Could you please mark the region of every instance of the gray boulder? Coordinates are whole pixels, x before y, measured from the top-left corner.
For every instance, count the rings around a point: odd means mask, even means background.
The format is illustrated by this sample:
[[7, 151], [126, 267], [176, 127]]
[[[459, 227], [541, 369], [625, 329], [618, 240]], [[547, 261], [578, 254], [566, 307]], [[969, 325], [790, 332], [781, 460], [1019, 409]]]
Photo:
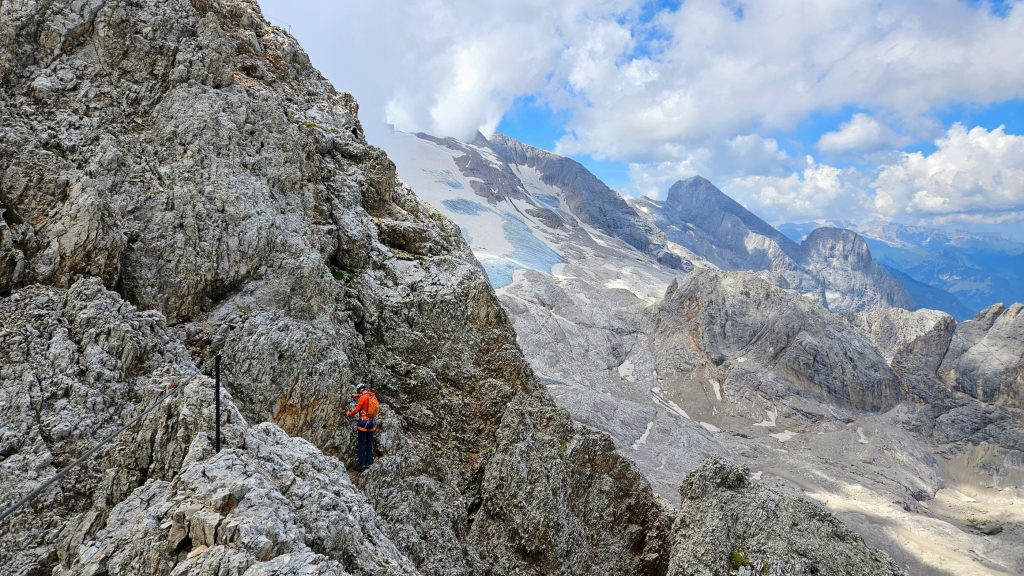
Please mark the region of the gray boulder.
[[720, 458], [706, 459], [680, 486], [680, 511], [673, 527], [672, 558], [668, 574], [672, 576], [764, 575], [769, 576], [822, 575], [847, 576], [900, 575], [905, 573], [886, 555], [864, 544], [862, 538], [821, 507], [801, 499], [787, 497], [750, 477], [747, 469]]

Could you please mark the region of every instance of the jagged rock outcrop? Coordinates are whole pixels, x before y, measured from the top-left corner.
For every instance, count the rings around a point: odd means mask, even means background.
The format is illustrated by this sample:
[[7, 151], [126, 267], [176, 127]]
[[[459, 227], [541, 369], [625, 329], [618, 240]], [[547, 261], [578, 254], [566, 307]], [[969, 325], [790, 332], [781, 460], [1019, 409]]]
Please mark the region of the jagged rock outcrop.
[[[1024, 364], [1019, 344], [1022, 332], [1013, 310], [1021, 310], [1020, 304], [1008, 310], [998, 305], [978, 315], [975, 320], [958, 324], [949, 314], [930, 310], [879, 309], [870, 312], [848, 314], [847, 319], [871, 338], [885, 357], [910, 398], [916, 399], [917, 408], [908, 412], [907, 425], [940, 444], [955, 443], [963, 449], [972, 444], [994, 444], [1011, 463], [1024, 456], [1024, 428], [1015, 424], [1023, 418], [1014, 396]], [[981, 463], [982, 468], [1001, 468], [1001, 464], [989, 465]]]
[[[324, 563], [339, 574], [411, 574], [416, 570], [388, 539], [381, 521], [360, 491], [350, 481], [344, 466], [301, 439], [289, 437], [270, 422], [249, 428], [226, 391], [222, 397], [224, 452], [212, 454], [213, 382], [197, 373], [184, 347], [169, 334], [159, 313], [141, 312], [103, 288], [98, 279], [86, 279], [65, 290], [32, 286], [0, 300], [0, 388], [12, 401], [4, 403], [5, 447], [2, 474], [5, 507], [154, 402], [158, 408], [125, 432], [95, 460], [89, 461], [0, 527], [5, 569], [11, 574], [28, 574], [52, 568], [56, 574], [129, 574], [192, 573], [205, 567], [225, 574], [262, 573], [268, 569], [264, 562], [292, 556], [307, 557], [309, 566]], [[174, 394], [159, 402], [169, 388]]]
[[712, 379], [722, 383], [725, 394], [742, 397], [758, 390], [774, 398], [804, 396], [862, 410], [883, 410], [893, 407], [903, 396], [897, 379], [870, 340], [854, 331], [840, 316], [830, 314], [808, 299], [774, 286], [768, 281], [746, 273], [697, 269], [673, 284], [651, 319], [651, 344], [661, 377], [683, 388]]
[[695, 176], [678, 182], [670, 188], [664, 202], [642, 197], [632, 201], [632, 205], [665, 233], [668, 239], [688, 249], [723, 270], [746, 270], [760, 273], [782, 288], [791, 289], [814, 298], [831, 311], [863, 310], [879, 307], [914, 308], [914, 303], [904, 288], [873, 262], [865, 242], [853, 232], [828, 228], [817, 229], [799, 245], [733, 200], [704, 178]]
[[[151, 389], [172, 382], [187, 382], [198, 373], [183, 345], [169, 336], [159, 313], [137, 311], [93, 279], [78, 282], [67, 291], [33, 286], [0, 300], [0, 388], [2, 417], [0, 483], [4, 488], [1, 502], [6, 507], [129, 420], [143, 401], [155, 397]], [[88, 533], [98, 516], [89, 512], [92, 505], [111, 506], [135, 486], [122, 481], [122, 477], [159, 477], [161, 471], [149, 471], [153, 448], [148, 442], [136, 447], [136, 456], [128, 470], [108, 469], [98, 461], [76, 469], [60, 484], [44, 494], [24, 513], [8, 518], [0, 528], [0, 562], [14, 574], [29, 574], [53, 564], [75, 536], [61, 534], [65, 524], [81, 527], [80, 541]]]
[[[212, 416], [210, 405], [211, 383], [208, 378], [191, 382], [175, 398], [165, 401], [161, 411], [141, 424], [138, 431], [118, 443], [110, 460], [131, 452], [128, 442], [149, 437], [182, 453], [156, 478], [149, 479], [113, 507], [103, 527], [86, 539], [72, 528], [60, 532], [72, 540], [54, 574], [163, 574], [217, 573], [226, 575], [316, 572], [363, 575], [386, 574], [399, 576], [419, 573], [385, 533], [385, 527], [369, 502], [350, 480], [344, 465], [300, 438], [290, 437], [272, 422], [249, 427], [228, 397], [221, 398], [226, 417], [224, 450], [217, 454], [205, 429]], [[102, 524], [103, 510], [94, 510], [87, 515], [88, 520]]]
[[[349, 551], [333, 548], [355, 521], [327, 513], [357, 494], [322, 495], [321, 487], [336, 482], [352, 451], [353, 433], [340, 417], [354, 383], [373, 384], [384, 402], [379, 464], [353, 484], [375, 513], [381, 534], [422, 574], [662, 573], [667, 526], [661, 505], [633, 466], [615, 454], [609, 441], [572, 423], [551, 401], [524, 361], [507, 318], [456, 228], [400, 183], [385, 153], [365, 143], [352, 96], [334, 91], [290, 36], [266, 23], [252, 0], [37, 1], [0, 6], [0, 115], [0, 209], [0, 290], [6, 335], [3, 387], [13, 413], [4, 435], [4, 502], [12, 501], [149, 400], [148, 387], [210, 369], [214, 354], [224, 357], [226, 385], [246, 422], [268, 421], [318, 447], [324, 460], [270, 428], [253, 427], [243, 443], [218, 456], [187, 462], [184, 438], [154, 460], [146, 442], [127, 442], [108, 454], [109, 479], [98, 462], [0, 531], [0, 561], [16, 574], [86, 571], [100, 555], [142, 572], [203, 566], [241, 573], [240, 557], [266, 561], [256, 573], [322, 572], [363, 570]], [[157, 537], [175, 526], [176, 511], [204, 502], [196, 530], [209, 531], [212, 505], [193, 480], [204, 471], [225, 486], [252, 472], [251, 487], [282, 507], [279, 528], [305, 531], [308, 540], [264, 542], [250, 535], [260, 516], [239, 517], [240, 552], [219, 551], [204, 535], [185, 559], [176, 548], [123, 547], [129, 532]], [[77, 336], [78, 308], [61, 308], [87, 288], [109, 306], [93, 336]], [[323, 502], [323, 516], [285, 515], [287, 507], [304, 505], [274, 474], [290, 467]], [[289, 451], [315, 458], [319, 472], [297, 473]]]
[[939, 376], [946, 385], [985, 402], [993, 402], [1017, 408], [1024, 408], [1024, 304], [1016, 303], [1008, 308], [1001, 304], [994, 305], [979, 313], [974, 320], [958, 324], [952, 335], [948, 349], [938, 370]]
[[873, 262], [868, 246], [862, 238], [853, 231], [835, 228], [822, 227], [814, 230], [801, 243], [802, 264], [821, 280], [825, 292], [828, 309], [838, 311], [872, 309], [881, 307], [914, 308], [914, 303], [904, 287]]
[[801, 499], [787, 497], [751, 478], [747, 469], [719, 458], [707, 458], [680, 486], [680, 511], [673, 527], [672, 559], [668, 572], [670, 576], [713, 576], [733, 574], [767, 576], [830, 575], [839, 576], [900, 575], [905, 573], [886, 555], [864, 544], [862, 539], [821, 507]]
[[956, 327], [956, 321], [948, 314], [933, 310], [910, 311], [897, 308], [881, 308], [867, 312], [847, 314], [847, 319], [871, 338], [898, 378], [910, 384], [920, 392], [922, 387], [933, 387], [938, 368], [948, 349], [951, 337]]

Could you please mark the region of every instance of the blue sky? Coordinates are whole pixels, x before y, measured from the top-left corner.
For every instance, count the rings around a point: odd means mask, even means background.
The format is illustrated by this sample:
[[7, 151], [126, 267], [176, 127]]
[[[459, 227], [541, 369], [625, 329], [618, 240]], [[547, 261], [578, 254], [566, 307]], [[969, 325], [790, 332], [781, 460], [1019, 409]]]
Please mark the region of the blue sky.
[[[531, 145], [548, 150], [554, 150], [563, 133], [569, 114], [566, 110], [555, 111], [533, 96], [524, 96], [516, 99], [498, 125], [498, 131]], [[981, 126], [991, 130], [1003, 125], [1011, 134], [1024, 134], [1024, 100], [1013, 100], [989, 104], [962, 103], [949, 105], [935, 110], [935, 117], [943, 126], [958, 122], [972, 126]], [[840, 110], [810, 115], [791, 131], [768, 134], [778, 141], [784, 150], [794, 156], [817, 152], [815, 146], [822, 134], [837, 130], [842, 123], [859, 110], [845, 108]], [[605, 159], [596, 161], [591, 155], [578, 153], [569, 155], [583, 164], [612, 188], [625, 189], [629, 184], [628, 162]], [[904, 151], [934, 152], [936, 148], [932, 139], [924, 138], [908, 143], [897, 148]], [[856, 158], [844, 157], [835, 162], [839, 166], [864, 166]]]
[[772, 223], [816, 219], [890, 220], [988, 231], [1024, 239], [1024, 40], [1024, 3], [1016, 0], [836, 0], [796, 1], [688, 0], [681, 2], [622, 0], [577, 0], [573, 2], [454, 0], [307, 1], [262, 0], [265, 16], [296, 35], [315, 63], [339, 88], [352, 92], [361, 103], [361, 117], [371, 142], [392, 127], [461, 138], [498, 130], [527, 143], [575, 158], [624, 195], [662, 196], [675, 179], [699, 173]]

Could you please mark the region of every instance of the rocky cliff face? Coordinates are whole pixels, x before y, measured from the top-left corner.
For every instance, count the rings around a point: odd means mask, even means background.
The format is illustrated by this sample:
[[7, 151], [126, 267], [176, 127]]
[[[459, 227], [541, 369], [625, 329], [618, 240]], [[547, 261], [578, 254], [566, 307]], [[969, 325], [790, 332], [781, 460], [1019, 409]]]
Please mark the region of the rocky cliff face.
[[873, 261], [867, 245], [863, 239], [851, 230], [823, 227], [813, 230], [801, 244], [801, 263], [821, 280], [829, 309], [838, 311], [871, 309], [881, 307], [914, 308], [914, 303], [904, 287]]
[[939, 376], [946, 385], [981, 400], [994, 402], [1017, 408], [1024, 408], [1024, 304], [1016, 303], [1008, 308], [1001, 304], [994, 305], [983, 311], [972, 321], [959, 324], [952, 334], [948, 350], [938, 371]]
[[[692, 384], [702, 387], [706, 378], [717, 378], [727, 395], [741, 395], [750, 390], [760, 390], [778, 398], [803, 395], [844, 406], [865, 410], [884, 410], [893, 406], [903, 397], [896, 378], [870, 340], [849, 330], [841, 317], [830, 314], [809, 300], [784, 291], [765, 280], [741, 273], [722, 273], [710, 270], [696, 270], [671, 287], [652, 319], [651, 339], [660, 376], [688, 389]], [[725, 364], [726, 360], [741, 358], [745, 361]]]
[[[542, 573], [657, 573], [663, 569], [667, 520], [640, 474], [602, 436], [583, 430], [556, 409], [525, 363], [486, 278], [452, 225], [400, 184], [386, 155], [364, 142], [352, 97], [335, 91], [312, 67], [293, 39], [264, 21], [253, 1], [59, 2], [41, 0], [0, 6], [0, 74], [3, 126], [0, 136], [0, 290], [3, 294], [3, 389], [11, 401], [4, 437], [4, 504], [11, 502], [154, 397], [151, 388], [209, 371], [212, 355], [222, 354], [237, 413], [231, 449], [211, 457], [195, 420], [180, 416], [187, 433], [149, 419], [139, 433], [146, 441], [124, 443], [0, 531], [4, 563], [19, 574], [49, 571], [90, 574], [104, 561], [110, 573], [216, 570], [225, 573], [352, 573], [401, 572], [411, 565], [424, 574]], [[354, 437], [340, 416], [355, 383], [374, 384], [384, 401], [379, 464], [352, 483], [343, 480]], [[208, 387], [192, 385], [178, 393], [182, 402], [207, 403]], [[273, 516], [273, 534], [254, 533]]]

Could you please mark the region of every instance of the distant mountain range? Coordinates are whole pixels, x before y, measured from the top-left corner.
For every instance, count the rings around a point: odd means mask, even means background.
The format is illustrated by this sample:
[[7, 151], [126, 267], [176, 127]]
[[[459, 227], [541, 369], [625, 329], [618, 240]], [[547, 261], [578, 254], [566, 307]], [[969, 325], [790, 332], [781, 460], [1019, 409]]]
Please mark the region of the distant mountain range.
[[[497, 134], [469, 141], [396, 133], [386, 147], [403, 180], [421, 197], [455, 222], [487, 273], [532, 369], [574, 420], [610, 435], [618, 451], [632, 459], [662, 497], [677, 503], [682, 476], [711, 454], [741, 461], [766, 479], [828, 505], [874, 546], [881, 547], [916, 574], [984, 573], [987, 565], [1017, 566], [1024, 555], [1007, 543], [1019, 541], [1024, 527], [1002, 519], [971, 529], [968, 520], [982, 514], [995, 519], [998, 502], [982, 491], [1024, 485], [1021, 370], [1024, 306], [991, 306], [971, 322], [954, 320], [975, 315], [954, 296], [875, 259], [874, 239], [829, 222], [785, 235], [699, 176], [676, 182], [663, 199], [624, 199], [576, 162]], [[983, 560], [957, 551], [988, 549]], [[970, 489], [971, 503], [960, 499]]]
[[815, 230], [798, 244], [743, 207], [704, 178], [696, 176], [678, 182], [671, 187], [664, 202], [644, 197], [631, 201], [631, 205], [664, 232], [669, 240], [682, 246], [722, 270], [742, 270], [762, 273], [782, 288], [794, 290], [817, 301], [825, 308], [835, 311], [862, 310], [881, 306], [915, 308], [915, 303], [904, 287], [873, 262], [867, 246], [857, 234], [836, 227], [822, 227]]
[[886, 269], [905, 286], [919, 306], [946, 311], [960, 319], [970, 318], [983, 309], [999, 301], [1007, 305], [1024, 301], [1024, 244], [993, 236], [960, 231], [950, 231], [891, 223], [858, 224], [838, 220], [781, 224], [778, 229], [796, 242], [823, 224], [840, 226], [857, 231], [867, 243], [876, 261]]

